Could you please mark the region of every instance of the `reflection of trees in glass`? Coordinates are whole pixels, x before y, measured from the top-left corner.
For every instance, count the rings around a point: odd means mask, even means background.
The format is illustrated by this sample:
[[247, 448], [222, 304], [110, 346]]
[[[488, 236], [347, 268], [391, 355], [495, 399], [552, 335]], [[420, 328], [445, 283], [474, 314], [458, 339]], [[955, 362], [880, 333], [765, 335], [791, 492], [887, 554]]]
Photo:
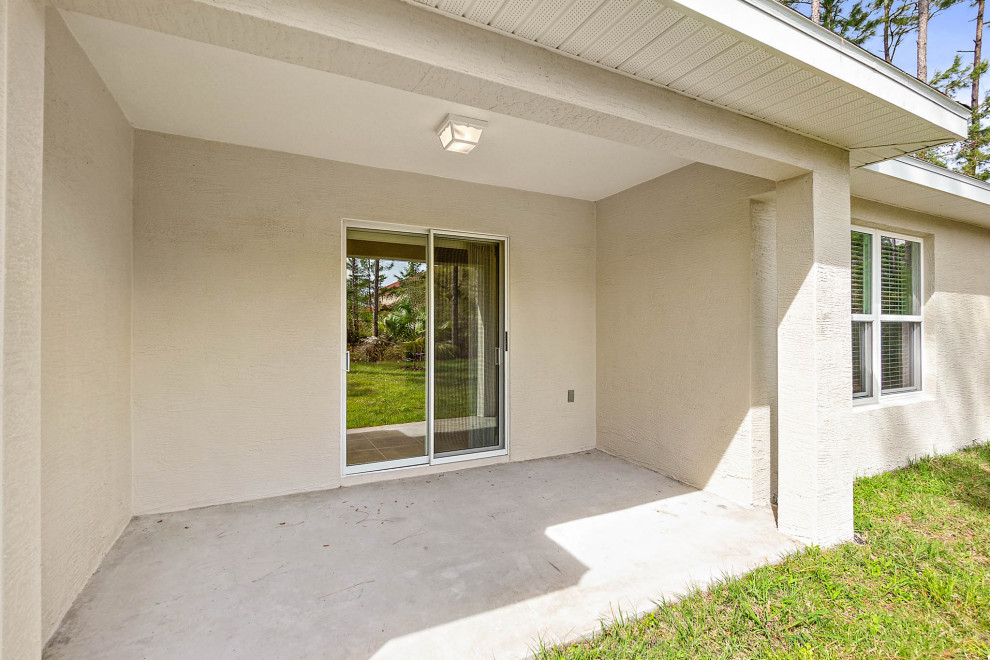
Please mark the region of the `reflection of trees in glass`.
[[367, 298], [367, 293], [370, 282], [369, 265], [371, 260], [351, 257], [347, 261], [347, 274], [346, 291], [348, 312], [347, 329], [347, 341], [349, 345], [359, 342], [362, 336], [367, 313], [369, 306]]
[[406, 303], [413, 308], [421, 311], [425, 320], [426, 308], [426, 295], [424, 265], [418, 262], [399, 262], [404, 264], [398, 276], [397, 288], [397, 295], [400, 302]]
[[348, 343], [354, 343], [369, 335], [377, 337], [380, 333], [381, 292], [384, 284], [393, 266], [393, 262], [377, 259], [347, 258], [348, 337]]
[[384, 318], [384, 336], [394, 342], [407, 342], [412, 341], [425, 335], [426, 327], [426, 315], [424, 309], [417, 308], [407, 299], [400, 299], [390, 310]]
[[373, 259], [373, 268], [370, 278], [370, 286], [369, 295], [371, 298], [373, 337], [380, 337], [380, 325], [379, 320], [381, 305], [381, 288], [387, 278], [387, 274], [393, 266], [393, 262], [383, 262], [378, 259]]
[[400, 356], [405, 360], [421, 361], [425, 359], [427, 310], [426, 301], [426, 280], [422, 264], [417, 262], [406, 262], [400, 273], [396, 288], [396, 301], [391, 307], [385, 318], [385, 337], [395, 345]]
[[[426, 293], [424, 268], [422, 262], [388, 261], [371, 259], [347, 258], [347, 341], [354, 359], [358, 361], [376, 362], [384, 360], [397, 361], [422, 361], [425, 356], [426, 315]], [[384, 286], [389, 274], [398, 267], [397, 282]]]

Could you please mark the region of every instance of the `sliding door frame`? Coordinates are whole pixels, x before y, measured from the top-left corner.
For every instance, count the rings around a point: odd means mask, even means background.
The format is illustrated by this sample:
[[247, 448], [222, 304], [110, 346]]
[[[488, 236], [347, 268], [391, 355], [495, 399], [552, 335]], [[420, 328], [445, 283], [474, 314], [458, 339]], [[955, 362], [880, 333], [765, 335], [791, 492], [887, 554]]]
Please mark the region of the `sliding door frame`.
[[431, 277], [428, 283], [428, 359], [431, 367], [427, 376], [429, 383], [427, 392], [429, 453], [431, 465], [437, 465], [507, 455], [509, 446], [508, 421], [508, 402], [507, 389], [509, 366], [507, 343], [509, 323], [508, 312], [508, 236], [430, 228], [428, 268], [432, 271], [434, 262], [434, 240], [436, 236], [472, 240], [496, 242], [500, 243], [499, 268], [499, 313], [501, 324], [498, 344], [500, 348], [499, 409], [498, 425], [500, 438], [499, 446], [491, 449], [482, 449], [449, 456], [437, 457], [434, 450], [434, 384], [435, 374], [433, 356], [435, 343], [433, 317], [434, 294]]
[[[340, 448], [340, 467], [342, 476], [348, 476], [393, 469], [416, 467], [430, 465], [430, 446], [426, 455], [410, 458], [381, 461], [350, 466], [347, 465], [347, 350], [347, 233], [349, 229], [364, 229], [398, 233], [416, 234], [427, 238], [427, 260], [425, 268], [426, 272], [428, 296], [431, 285], [429, 231], [421, 227], [399, 224], [357, 220], [344, 218], [342, 222], [340, 235], [341, 241], [340, 285], [338, 290], [340, 297], [340, 331], [339, 335], [340, 347], [340, 422], [339, 426]], [[428, 358], [426, 378], [428, 388], [431, 380], [432, 366]], [[428, 311], [427, 321], [428, 327], [432, 319]], [[429, 422], [427, 422], [427, 436], [429, 439]], [[427, 389], [427, 401], [429, 401], [429, 389]]]
[[[509, 240], [507, 236], [394, 223], [343, 218], [341, 223], [340, 244], [340, 321], [339, 325], [340, 359], [340, 422], [339, 426], [340, 468], [342, 477], [368, 473], [469, 461], [508, 455], [510, 443], [509, 424], [509, 398], [508, 389], [510, 365], [509, 336]], [[346, 451], [347, 431], [347, 229], [363, 229], [422, 235], [427, 238], [426, 282], [427, 296], [426, 415], [427, 437], [427, 456], [382, 461], [352, 466], [347, 465]], [[502, 441], [497, 448], [438, 458], [434, 454], [434, 293], [433, 289], [434, 235], [445, 237], [494, 241], [501, 242], [499, 279], [502, 334], [499, 344], [501, 348], [501, 377], [499, 389], [499, 428]]]

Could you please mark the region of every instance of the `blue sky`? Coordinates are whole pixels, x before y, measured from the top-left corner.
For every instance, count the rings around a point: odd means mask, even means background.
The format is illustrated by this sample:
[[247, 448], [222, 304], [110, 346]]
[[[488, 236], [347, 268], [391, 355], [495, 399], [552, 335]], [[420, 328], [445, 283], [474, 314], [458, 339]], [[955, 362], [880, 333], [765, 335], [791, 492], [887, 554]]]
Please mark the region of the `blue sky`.
[[[950, 66], [957, 52], [961, 50], [972, 50], [975, 33], [975, 20], [976, 10], [970, 0], [965, 0], [950, 9], [940, 13], [929, 23], [929, 55], [928, 60], [929, 76]], [[916, 34], [910, 34], [895, 52], [894, 64], [914, 76], [917, 72]], [[876, 38], [866, 44], [867, 49], [882, 57], [882, 40]], [[990, 29], [985, 28], [984, 59], [990, 54]], [[962, 53], [964, 62], [971, 63], [973, 53]], [[969, 104], [969, 90], [964, 90], [960, 99]], [[806, 14], [808, 8], [802, 7]]]

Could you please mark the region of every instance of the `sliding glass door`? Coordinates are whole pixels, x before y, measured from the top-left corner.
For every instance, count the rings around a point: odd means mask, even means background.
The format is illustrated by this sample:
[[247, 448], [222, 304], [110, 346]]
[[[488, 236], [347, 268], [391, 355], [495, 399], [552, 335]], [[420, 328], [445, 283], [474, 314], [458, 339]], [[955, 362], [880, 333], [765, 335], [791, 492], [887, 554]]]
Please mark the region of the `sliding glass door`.
[[438, 458], [502, 448], [502, 428], [504, 326], [502, 304], [502, 242], [434, 234], [432, 271], [433, 277], [433, 452]]
[[347, 351], [345, 355], [345, 468], [357, 472], [363, 466], [387, 463], [397, 466], [427, 463], [429, 454], [427, 435], [427, 373], [426, 350], [427, 320], [427, 234], [347, 228], [345, 262], [345, 314]]
[[390, 230], [364, 224], [345, 227], [344, 309], [346, 330], [343, 469], [347, 474], [449, 461], [505, 451], [505, 358], [507, 334], [505, 316], [505, 241], [499, 238], [425, 230]]

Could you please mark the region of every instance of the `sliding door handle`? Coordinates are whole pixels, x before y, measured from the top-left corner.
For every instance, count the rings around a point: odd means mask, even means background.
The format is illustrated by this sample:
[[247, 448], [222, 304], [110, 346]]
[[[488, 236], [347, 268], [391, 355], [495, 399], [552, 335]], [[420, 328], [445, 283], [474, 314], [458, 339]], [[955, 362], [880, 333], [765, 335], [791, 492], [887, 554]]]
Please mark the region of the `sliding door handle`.
[[350, 372], [350, 363], [351, 359], [350, 351], [345, 351], [345, 362], [344, 371], [348, 373]]

